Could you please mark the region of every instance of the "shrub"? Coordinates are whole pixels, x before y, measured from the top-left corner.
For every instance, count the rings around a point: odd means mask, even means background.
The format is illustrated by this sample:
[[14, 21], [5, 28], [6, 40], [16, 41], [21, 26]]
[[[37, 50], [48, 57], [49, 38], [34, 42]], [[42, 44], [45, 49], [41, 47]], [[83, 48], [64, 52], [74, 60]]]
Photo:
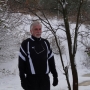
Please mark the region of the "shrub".
[[[50, 43], [53, 53], [55, 54], [59, 54], [59, 50], [56, 43], [54, 36], [50, 39]], [[61, 41], [60, 41], [59, 37], [57, 37], [58, 43], [60, 47], [62, 55], [63, 54], [65, 53], [65, 46], [63, 46]]]

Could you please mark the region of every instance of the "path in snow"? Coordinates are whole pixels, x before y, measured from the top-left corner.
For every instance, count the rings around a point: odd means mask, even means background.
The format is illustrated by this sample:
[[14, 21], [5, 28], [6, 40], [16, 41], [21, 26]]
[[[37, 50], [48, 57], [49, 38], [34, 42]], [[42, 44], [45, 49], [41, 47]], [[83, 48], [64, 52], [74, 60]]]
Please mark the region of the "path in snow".
[[10, 75], [0, 78], [0, 90], [24, 90], [20, 87], [20, 83], [19, 76], [18, 75]]
[[[20, 87], [20, 82], [19, 75], [8, 75], [4, 77], [0, 77], [0, 90], [23, 90], [21, 86]], [[86, 80], [88, 81], [84, 80], [86, 81], [79, 83], [79, 85], [81, 89], [79, 89], [80, 90], [89, 90], [90, 88], [87, 87], [87, 88], [84, 87], [89, 86], [90, 84], [90, 80]], [[61, 89], [59, 86], [57, 87], [54, 88], [53, 86], [51, 90], [63, 90]], [[86, 74], [84, 75], [82, 76], [84, 77], [88, 77], [86, 76], [90, 77], [90, 74]], [[68, 90], [66, 89], [62, 89], [64, 90]], [[86, 88], [85, 89], [82, 89], [82, 88]]]
[[[0, 90], [23, 90], [20, 84], [20, 82], [19, 75], [8, 75], [4, 77], [0, 77]], [[54, 87], [50, 86], [52, 87], [51, 90], [63, 90], [57, 87]]]
[[[89, 86], [90, 84], [90, 80], [86, 80], [80, 83], [79, 82], [79, 86]], [[84, 74], [83, 77], [90, 77], [90, 73], [88, 74]]]

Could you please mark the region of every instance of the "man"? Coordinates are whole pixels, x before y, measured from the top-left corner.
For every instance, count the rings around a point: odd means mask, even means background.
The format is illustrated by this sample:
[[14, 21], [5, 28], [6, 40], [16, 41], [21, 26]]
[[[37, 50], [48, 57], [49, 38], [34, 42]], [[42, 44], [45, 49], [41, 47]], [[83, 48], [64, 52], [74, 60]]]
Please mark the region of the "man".
[[54, 57], [52, 53], [52, 50], [51, 50], [49, 42], [45, 39], [41, 38], [42, 28], [42, 26], [40, 22], [36, 21], [34, 21], [31, 25], [30, 27], [31, 37], [23, 41], [20, 48], [19, 61], [18, 65], [19, 67], [19, 73], [21, 81], [21, 86], [22, 86], [24, 90], [50, 90], [50, 82], [49, 75], [47, 75], [51, 72], [53, 76], [53, 86], [56, 86], [58, 83], [58, 77], [57, 72], [55, 66]]

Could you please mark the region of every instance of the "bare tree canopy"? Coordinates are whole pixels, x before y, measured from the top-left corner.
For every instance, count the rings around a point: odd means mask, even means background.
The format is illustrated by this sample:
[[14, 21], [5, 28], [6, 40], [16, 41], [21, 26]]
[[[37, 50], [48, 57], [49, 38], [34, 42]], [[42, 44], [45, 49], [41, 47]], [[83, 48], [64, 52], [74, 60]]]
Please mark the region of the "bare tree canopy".
[[[71, 86], [69, 81], [68, 72], [68, 66], [65, 66], [63, 57], [62, 56], [61, 47], [59, 43], [59, 38], [61, 42], [62, 41], [61, 39], [65, 40], [67, 41], [68, 51], [68, 55], [70, 62], [72, 75], [73, 81], [73, 90], [78, 90], [78, 74], [75, 60], [76, 52], [77, 52], [78, 40], [79, 34], [81, 38], [83, 36], [84, 36], [79, 29], [82, 23], [87, 24], [85, 23], [90, 23], [90, 8], [89, 10], [90, 1], [84, 0], [48, 0], [48, 2], [45, 0], [8, 0], [8, 6], [7, 4], [8, 9], [7, 11], [7, 7], [4, 15], [7, 15], [6, 11], [7, 13], [8, 11], [11, 16], [15, 16], [12, 14], [17, 13], [18, 15], [16, 16], [19, 16], [18, 19], [14, 19], [16, 20], [20, 20], [22, 18], [19, 18], [22, 13], [25, 14], [34, 16], [38, 18], [45, 27], [48, 32], [49, 30], [51, 35], [52, 33], [52, 37], [53, 36], [57, 46], [61, 61], [65, 77], [66, 77], [67, 84], [68, 86], [68, 90], [71, 90]], [[56, 27], [57, 28], [54, 28], [50, 21], [52, 18], [49, 17], [55, 17], [59, 20], [63, 19], [63, 23], [55, 23]], [[63, 31], [65, 34], [65, 38], [63, 39], [60, 35], [58, 40], [57, 31]], [[8, 21], [4, 18], [5, 19], [0, 19], [0, 25], [8, 26], [7, 25], [7, 24], [2, 22], [4, 22]], [[70, 26], [70, 22], [72, 22], [73, 20], [75, 24], [75, 28], [71, 31]], [[11, 26], [8, 27], [16, 26], [14, 25], [18, 26], [18, 23], [16, 23], [13, 25], [10, 23]], [[3, 16], [3, 14], [0, 14], [1, 15], [4, 17], [6, 17], [7, 16]], [[83, 43], [83, 39], [81, 42]], [[10, 21], [10, 20], [11, 19], [7, 20]], [[49, 35], [48, 38], [50, 37]]]

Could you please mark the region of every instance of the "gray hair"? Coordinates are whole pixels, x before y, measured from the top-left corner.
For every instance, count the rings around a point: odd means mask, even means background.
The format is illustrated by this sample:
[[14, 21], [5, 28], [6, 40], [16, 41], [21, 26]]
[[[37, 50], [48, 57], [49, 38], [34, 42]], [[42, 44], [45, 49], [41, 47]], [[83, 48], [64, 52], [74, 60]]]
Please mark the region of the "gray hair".
[[30, 27], [30, 30], [32, 30], [32, 28], [36, 25], [40, 25], [42, 28], [42, 24], [38, 21], [33, 21]]

